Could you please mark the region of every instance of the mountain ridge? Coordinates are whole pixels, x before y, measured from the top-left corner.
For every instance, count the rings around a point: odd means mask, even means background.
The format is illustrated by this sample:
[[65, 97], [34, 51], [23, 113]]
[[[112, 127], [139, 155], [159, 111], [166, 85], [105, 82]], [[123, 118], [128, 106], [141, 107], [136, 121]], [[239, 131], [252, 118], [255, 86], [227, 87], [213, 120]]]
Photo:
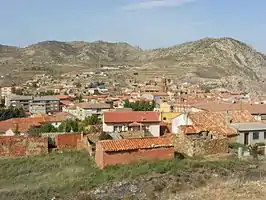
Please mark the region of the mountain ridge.
[[[236, 79], [243, 83], [239, 85], [251, 84], [247, 87], [256, 90], [262, 86], [266, 75], [266, 55], [253, 49], [250, 45], [235, 39], [227, 37], [221, 38], [203, 38], [199, 40], [186, 42], [178, 45], [174, 45], [166, 48], [159, 48], [147, 50], [129, 44], [125, 42], [115, 42], [97, 41], [93, 42], [75, 41], [65, 42], [52, 40], [50, 41], [44, 41], [21, 48], [0, 45], [0, 68], [15, 66], [19, 67], [42, 66], [52, 66], [56, 69], [56, 65], [83, 65], [88, 68], [95, 68], [98, 62], [105, 64], [128, 64], [156, 72], [161, 70], [164, 73], [179, 77], [191, 76], [193, 78], [212, 80], [226, 79], [229, 85]], [[238, 83], [235, 87], [239, 87]]]

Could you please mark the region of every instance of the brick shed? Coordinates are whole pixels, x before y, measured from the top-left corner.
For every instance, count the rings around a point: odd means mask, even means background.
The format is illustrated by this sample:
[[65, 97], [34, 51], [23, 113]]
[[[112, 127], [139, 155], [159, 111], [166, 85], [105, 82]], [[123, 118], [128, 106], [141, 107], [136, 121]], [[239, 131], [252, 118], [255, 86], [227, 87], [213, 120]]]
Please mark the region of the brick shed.
[[98, 167], [102, 169], [106, 166], [122, 164], [127, 164], [136, 162], [141, 161], [164, 160], [166, 160], [174, 158], [174, 149], [171, 143], [169, 138], [163, 137], [157, 137], [155, 138], [142, 138], [132, 139], [110, 140], [106, 140], [100, 141], [96, 143], [96, 153], [95, 160]]
[[43, 154], [48, 153], [48, 138], [29, 137], [21, 136], [0, 136], [0, 157], [12, 157], [27, 156]]

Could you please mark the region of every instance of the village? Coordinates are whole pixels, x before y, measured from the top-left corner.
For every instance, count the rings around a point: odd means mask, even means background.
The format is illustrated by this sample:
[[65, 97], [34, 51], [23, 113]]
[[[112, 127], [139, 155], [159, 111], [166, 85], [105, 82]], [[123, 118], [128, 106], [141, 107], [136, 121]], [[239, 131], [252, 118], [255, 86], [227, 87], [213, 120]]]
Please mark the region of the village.
[[133, 77], [126, 79], [123, 86], [118, 80], [111, 78], [110, 71], [118, 69], [122, 66], [105, 68], [105, 72], [72, 72], [61, 75], [60, 79], [45, 74], [37, 75], [30, 80], [20, 85], [0, 85], [0, 93], [2, 106], [0, 120], [0, 157], [16, 157], [46, 154], [52, 151], [82, 150], [87, 152], [95, 161], [98, 167], [102, 169], [110, 165], [117, 165], [135, 163], [141, 161], [168, 160], [173, 158], [178, 154], [193, 157], [209, 155], [231, 155], [232, 151], [231, 147], [238, 146], [239, 156], [250, 155], [250, 152], [242, 152], [242, 146], [256, 145], [263, 149], [266, 139], [266, 96], [255, 97], [244, 91], [229, 91], [223, 88], [203, 89], [201, 85], [184, 82], [178, 83], [164, 76], [150, 78], [143, 82], [138, 81]]

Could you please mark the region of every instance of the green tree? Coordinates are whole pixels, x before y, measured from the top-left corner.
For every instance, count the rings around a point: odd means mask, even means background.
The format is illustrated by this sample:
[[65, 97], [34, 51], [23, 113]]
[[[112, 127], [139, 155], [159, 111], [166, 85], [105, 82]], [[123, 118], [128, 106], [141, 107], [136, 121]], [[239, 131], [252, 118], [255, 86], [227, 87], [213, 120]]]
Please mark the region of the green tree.
[[127, 99], [124, 103], [124, 107], [127, 108], [132, 108], [133, 111], [153, 111], [156, 106], [156, 105], [155, 101], [150, 102], [146, 101], [141, 101], [129, 102]]
[[12, 118], [18, 118], [25, 117], [25, 113], [23, 109], [24, 108], [18, 108], [10, 107], [8, 108], [0, 108], [0, 121], [5, 120]]
[[42, 133], [57, 132], [57, 130], [53, 125], [49, 124], [45, 124], [45, 125], [41, 127], [41, 131]]
[[86, 117], [84, 121], [85, 123], [85, 125], [93, 125], [100, 124], [101, 123], [101, 119], [97, 116], [99, 115], [91, 115], [93, 116]]
[[16, 127], [14, 132], [16, 136], [19, 136], [20, 135], [19, 126], [20, 125], [16, 124]]
[[80, 103], [83, 102], [83, 98], [81, 94], [77, 97], [77, 101]]
[[39, 127], [31, 126], [28, 131], [28, 135], [32, 137], [41, 137], [41, 127]]
[[112, 138], [108, 133], [102, 132], [99, 137], [100, 140], [112, 140]]

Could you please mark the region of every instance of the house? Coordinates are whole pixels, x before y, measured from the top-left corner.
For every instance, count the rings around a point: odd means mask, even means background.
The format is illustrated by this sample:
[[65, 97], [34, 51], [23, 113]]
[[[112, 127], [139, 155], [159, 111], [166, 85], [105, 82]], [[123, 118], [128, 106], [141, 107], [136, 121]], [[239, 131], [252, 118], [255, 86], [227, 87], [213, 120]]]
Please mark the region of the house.
[[40, 97], [34, 97], [32, 101], [30, 102], [29, 106], [29, 110], [30, 114], [34, 114], [38, 113], [49, 114], [55, 113], [60, 111], [59, 100], [59, 99], [54, 96], [42, 96]]
[[247, 145], [257, 143], [266, 143], [266, 124], [264, 123], [258, 122], [254, 122], [252, 123], [232, 123], [231, 126], [238, 134], [237, 138], [237, 142], [242, 144]]
[[12, 92], [12, 87], [10, 85], [6, 85], [2, 84], [1, 86], [0, 84], [0, 99], [4, 99], [10, 96], [11, 96]]
[[110, 104], [102, 103], [89, 103], [86, 102], [82, 103], [76, 104], [76, 113], [77, 117], [79, 120], [83, 120], [87, 117], [94, 115], [102, 116], [100, 115], [102, 115], [104, 111], [109, 111], [111, 109], [111, 105]]
[[251, 104], [244, 102], [241, 101], [237, 102], [231, 102], [229, 103], [217, 101], [215, 102], [208, 102], [195, 105], [193, 107], [191, 110], [194, 112], [205, 111], [219, 112], [220, 111], [235, 111], [248, 110], [251, 114], [255, 120], [257, 120], [261, 121], [266, 120], [266, 104]]
[[102, 169], [107, 166], [113, 165], [126, 164], [143, 161], [165, 160], [174, 159], [174, 149], [169, 138], [164, 137], [162, 138], [143, 138], [131, 139], [109, 140], [103, 140], [96, 143], [96, 151], [95, 160], [98, 167]]
[[160, 104], [160, 112], [172, 112], [173, 111], [173, 107], [169, 104], [166, 102], [164, 102]]
[[198, 132], [197, 128], [192, 125], [181, 125], [179, 134], [175, 135], [172, 135], [172, 141], [174, 145], [175, 151], [179, 153], [184, 154], [191, 157], [198, 156], [202, 156], [214, 154], [227, 154], [229, 151], [229, 140], [227, 137], [213, 138], [212, 135], [208, 135], [208, 132]]
[[30, 102], [34, 99], [33, 98], [32, 96], [23, 96], [17, 95], [13, 95], [5, 99], [5, 104], [8, 108], [9, 106], [16, 107], [22, 107], [25, 112], [29, 112], [29, 106]]
[[214, 138], [219, 137], [227, 137], [232, 138], [231, 142], [237, 142], [238, 140], [237, 136], [239, 135], [239, 132], [232, 127], [231, 125], [235, 123], [249, 123], [257, 122], [253, 118], [249, 111], [246, 110], [242, 111], [232, 111], [228, 112], [224, 111], [218, 112], [208, 112], [186, 113], [178, 116], [172, 119], [172, 134], [179, 134], [181, 125], [192, 125], [197, 131], [197, 133], [202, 132], [206, 132], [214, 137]]
[[39, 127], [47, 123], [48, 123], [54, 126], [55, 127], [59, 127], [62, 121], [64, 121], [68, 118], [66, 116], [62, 117], [63, 116], [37, 116], [39, 117], [21, 118], [12, 118], [7, 120], [1, 121], [0, 122], [0, 134], [10, 135], [9, 136], [15, 135], [16, 130], [17, 131], [21, 134], [27, 134], [29, 129], [32, 127]]
[[171, 124], [172, 120], [172, 119], [181, 114], [182, 113], [174, 112], [162, 112], [161, 111], [160, 116], [161, 121], [165, 122], [167, 124]]
[[142, 86], [141, 91], [146, 93], [151, 92], [162, 92], [163, 91], [163, 87], [159, 86], [147, 85], [143, 87]]
[[115, 111], [111, 111], [109, 112], [104, 112], [103, 117], [103, 131], [111, 133], [114, 132], [136, 131], [142, 131], [145, 133], [149, 133], [155, 137], [159, 137], [160, 135], [160, 116], [158, 112], [148, 111], [133, 111], [129, 112], [125, 111], [121, 112]]

